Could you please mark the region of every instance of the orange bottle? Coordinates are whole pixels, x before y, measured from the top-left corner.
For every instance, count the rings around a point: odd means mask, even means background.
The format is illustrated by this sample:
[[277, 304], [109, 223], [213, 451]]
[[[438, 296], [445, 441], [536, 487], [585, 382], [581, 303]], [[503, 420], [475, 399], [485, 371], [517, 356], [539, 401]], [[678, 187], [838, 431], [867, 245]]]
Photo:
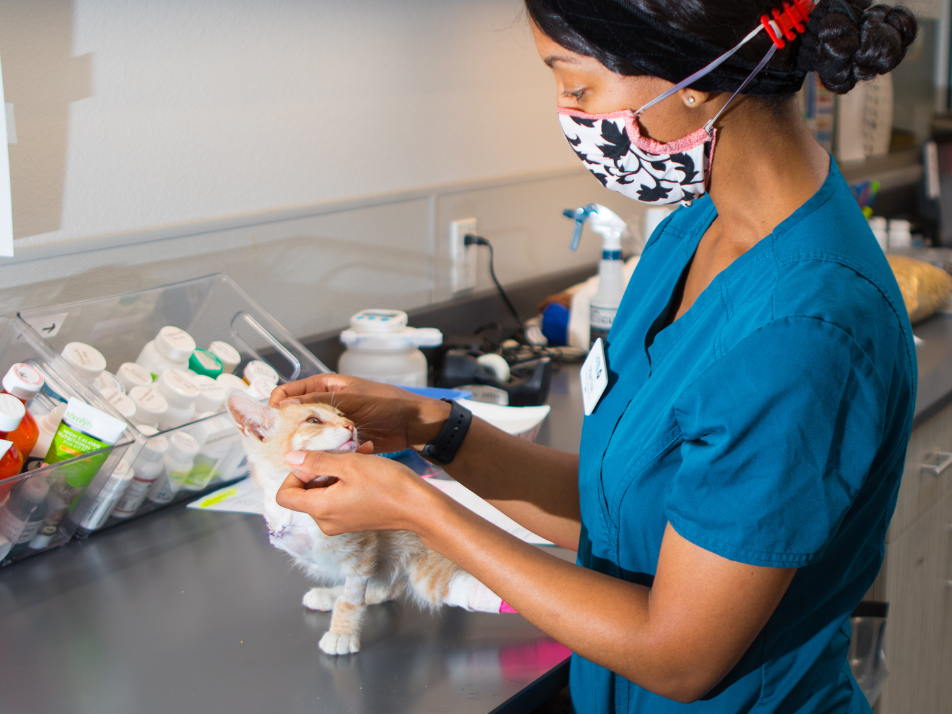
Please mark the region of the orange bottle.
[[[8, 394], [20, 400], [24, 406], [37, 395], [42, 388], [44, 383], [42, 375], [32, 366], [20, 363], [13, 365], [2, 379], [2, 394]], [[29, 455], [35, 446], [39, 435], [39, 428], [34, 418], [30, 412], [26, 411], [19, 427], [12, 432], [6, 438], [14, 443], [24, 458]]]
[[14, 442], [9, 437], [10, 433], [15, 431], [20, 425], [26, 412], [25, 406], [16, 398], [7, 394], [0, 394], [0, 504], [5, 502], [14, 484], [13, 480], [20, 472], [23, 466], [24, 458]]

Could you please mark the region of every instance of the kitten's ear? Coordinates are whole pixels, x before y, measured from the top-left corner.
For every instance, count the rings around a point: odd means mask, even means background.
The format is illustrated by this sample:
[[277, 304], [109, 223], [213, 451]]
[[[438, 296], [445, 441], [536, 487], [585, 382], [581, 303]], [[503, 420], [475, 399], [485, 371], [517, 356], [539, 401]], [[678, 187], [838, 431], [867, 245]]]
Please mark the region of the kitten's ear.
[[231, 390], [227, 396], [226, 401], [227, 408], [233, 419], [240, 429], [246, 436], [253, 437], [263, 441], [269, 437], [275, 425], [275, 410], [265, 404], [260, 403], [238, 390]]

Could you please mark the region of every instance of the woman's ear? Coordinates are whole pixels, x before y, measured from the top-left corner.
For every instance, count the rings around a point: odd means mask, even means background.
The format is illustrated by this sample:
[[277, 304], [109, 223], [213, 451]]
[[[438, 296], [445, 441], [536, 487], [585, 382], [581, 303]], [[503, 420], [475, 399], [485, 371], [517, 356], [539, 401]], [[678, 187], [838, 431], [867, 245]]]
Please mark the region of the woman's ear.
[[232, 390], [227, 394], [226, 403], [227, 409], [240, 430], [247, 436], [256, 438], [261, 441], [266, 440], [271, 434], [276, 422], [275, 415], [276, 411], [267, 405], [254, 400], [247, 395], [238, 390]]

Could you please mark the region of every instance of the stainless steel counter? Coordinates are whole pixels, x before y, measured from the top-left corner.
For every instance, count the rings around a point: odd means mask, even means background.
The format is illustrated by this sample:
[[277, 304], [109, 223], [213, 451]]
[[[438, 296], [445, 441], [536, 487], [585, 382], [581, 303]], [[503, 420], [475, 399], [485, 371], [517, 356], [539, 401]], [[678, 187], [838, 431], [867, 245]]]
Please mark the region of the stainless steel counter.
[[[564, 686], [567, 678], [566, 650], [517, 615], [488, 615], [447, 608], [433, 616], [401, 603], [370, 607], [359, 655], [332, 658], [320, 652], [317, 643], [329, 624], [330, 614], [306, 612], [300, 601], [310, 584], [268, 540], [261, 517], [197, 512], [174, 508], [0, 570], [0, 714], [162, 714], [184, 712], [207, 714], [334, 712], [362, 713], [449, 712], [454, 714], [531, 711]], [[577, 450], [582, 418], [577, 366], [570, 365], [554, 376], [550, 401], [553, 408], [538, 440], [565, 450]], [[572, 561], [575, 555], [562, 549], [549, 549]]]

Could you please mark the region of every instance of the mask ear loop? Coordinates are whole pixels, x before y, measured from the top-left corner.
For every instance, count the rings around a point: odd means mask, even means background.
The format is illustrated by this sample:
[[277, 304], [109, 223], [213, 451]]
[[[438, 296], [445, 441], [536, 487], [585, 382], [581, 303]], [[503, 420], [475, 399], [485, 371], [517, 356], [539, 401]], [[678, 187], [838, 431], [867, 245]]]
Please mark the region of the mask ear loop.
[[765, 56], [737, 90], [732, 94], [730, 98], [711, 120], [704, 125], [704, 129], [709, 135], [713, 136], [713, 126], [726, 110], [731, 103], [767, 64], [773, 56], [777, 50], [776, 45], [772, 45]]
[[[634, 113], [639, 117], [644, 111], [707, 75], [726, 61], [761, 32], [765, 29], [763, 25], [760, 25], [739, 42], [736, 46], [707, 65], [646, 104]], [[747, 84], [753, 76], [751, 74], [742, 86]], [[760, 71], [760, 66], [754, 71], [754, 75]]]

